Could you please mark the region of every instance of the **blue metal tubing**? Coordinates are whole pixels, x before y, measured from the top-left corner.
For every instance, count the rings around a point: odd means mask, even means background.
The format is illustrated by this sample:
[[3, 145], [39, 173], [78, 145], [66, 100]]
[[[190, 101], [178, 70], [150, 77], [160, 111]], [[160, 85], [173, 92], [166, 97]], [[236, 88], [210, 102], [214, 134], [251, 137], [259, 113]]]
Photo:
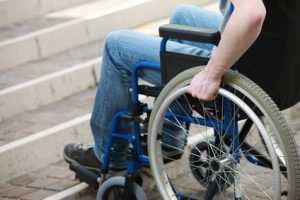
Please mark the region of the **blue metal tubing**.
[[[128, 162], [128, 173], [132, 173], [136, 172], [137, 168], [139, 168], [143, 166], [148, 166], [149, 164], [149, 158], [146, 156], [142, 155], [142, 152], [140, 146], [140, 139], [139, 141], [140, 136], [140, 132], [139, 128], [135, 127], [135, 133], [135, 134], [126, 133], [118, 132], [117, 127], [118, 122], [120, 121], [122, 116], [131, 116], [130, 112], [126, 110], [122, 110], [120, 111], [119, 111], [115, 114], [113, 119], [110, 133], [108, 143], [106, 147], [106, 149], [102, 166], [102, 170], [107, 171], [109, 170], [109, 164], [110, 160], [113, 141], [116, 138], [120, 138], [125, 140], [129, 143], [127, 144], [132, 144], [134, 148], [136, 151], [137, 159]], [[135, 126], [139, 124], [135, 122]]]
[[135, 141], [133, 142], [133, 146], [135, 150], [135, 152], [137, 156], [137, 160], [135, 160], [136, 166], [139, 168], [143, 166], [148, 166], [149, 164], [149, 158], [144, 156], [142, 151], [141, 144], [141, 135], [140, 124], [138, 122], [134, 122], [134, 129]]
[[166, 51], [166, 47], [167, 41], [170, 39], [168, 38], [162, 38], [162, 40], [160, 46], [160, 51]]
[[[109, 133], [109, 138], [107, 146], [106, 146], [104, 158], [102, 165], [102, 170], [107, 171], [109, 170], [109, 165], [111, 154], [112, 147], [114, 138], [118, 136], [118, 135], [115, 134], [117, 127], [117, 125], [121, 117], [121, 116], [125, 115], [130, 116], [130, 112], [126, 110], [123, 110], [119, 111], [115, 114], [113, 119], [112, 122], [111, 129]], [[121, 138], [129, 140], [130, 139], [125, 136], [126, 135], [128, 136], [128, 134], [124, 134], [125, 135], [119, 138]]]
[[239, 149], [240, 149], [240, 145], [238, 127], [238, 123], [235, 121], [234, 116], [236, 111], [234, 108], [234, 104], [229, 99], [225, 98], [224, 101], [224, 110], [226, 111], [225, 114], [225, 124], [228, 124], [228, 127], [226, 132], [228, 132], [232, 134], [232, 152], [236, 163], [240, 163], [240, 157], [241, 157]]
[[[228, 122], [230, 126], [229, 127], [230, 131], [232, 134], [232, 149], [233, 157], [236, 163], [239, 164], [240, 162], [241, 155], [240, 150], [240, 139], [238, 129], [238, 124], [235, 120], [234, 116], [236, 111], [235, 112], [233, 101], [232, 103], [229, 99], [225, 98], [224, 102], [224, 106], [226, 111], [225, 116], [225, 121], [226, 125]], [[235, 200], [241, 200], [241, 198], [237, 197], [236, 196], [236, 191], [234, 192], [235, 196]], [[234, 187], [235, 189], [236, 190], [236, 188], [237, 187]], [[236, 184], [235, 182], [234, 184]], [[249, 157], [248, 158], [249, 160]]]
[[[117, 125], [120, 120], [121, 116], [125, 115], [130, 116], [132, 116], [132, 113], [127, 110], [122, 110], [117, 112], [114, 116], [112, 123], [108, 144], [107, 145], [103, 163], [102, 168], [102, 170], [107, 170], [109, 169], [109, 165], [111, 153], [111, 150], [113, 143], [114, 138], [121, 138], [128, 141], [128, 143], [129, 143], [133, 144], [134, 148], [135, 149], [138, 156], [138, 158], [135, 162], [137, 163], [134, 164], [130, 164], [129, 162], [129, 171], [133, 171], [132, 170], [130, 166], [144, 166], [149, 165], [149, 159], [148, 157], [143, 155], [142, 153], [140, 136], [140, 128], [139, 123], [135, 122], [134, 123], [134, 135], [127, 133], [117, 133]], [[135, 105], [139, 105], [138, 90], [138, 73], [140, 69], [145, 69], [160, 70], [160, 66], [158, 63], [142, 62], [138, 62], [134, 67], [131, 78], [132, 88], [132, 103]], [[148, 110], [144, 107], [144, 111]]]
[[247, 160], [252, 163], [256, 165], [261, 165], [261, 162], [258, 160], [254, 158], [253, 157], [251, 154], [244, 152], [244, 154]]
[[[138, 106], [140, 102], [139, 99], [138, 95], [139, 95], [138, 89], [138, 85], [139, 71], [143, 69], [158, 70], [159, 72], [160, 68], [160, 64], [158, 63], [154, 63], [142, 61], [143, 62], [138, 62], [134, 67], [134, 69], [131, 76], [132, 97], [132, 101], [133, 105]], [[149, 159], [148, 157], [143, 155], [141, 147], [141, 143], [140, 136], [141, 132], [140, 130], [140, 126], [138, 122], [134, 122], [134, 131], [135, 139], [133, 143], [134, 148], [136, 151], [137, 156], [138, 154], [138, 161], [136, 162], [139, 162], [138, 166], [144, 165], [143, 166], [149, 165]], [[145, 112], [149, 109], [145, 106], [143, 109], [144, 113]]]
[[193, 123], [208, 126], [213, 128], [220, 127], [222, 123], [215, 121], [207, 121], [206, 119], [197, 117], [190, 116], [186, 116], [178, 114], [170, 113], [172, 112], [167, 112], [165, 115], [165, 117], [171, 119], [175, 119], [179, 121], [190, 123]]
[[138, 73], [140, 69], [145, 69], [160, 70], [160, 64], [158, 63], [153, 63], [147, 62], [141, 61], [143, 62], [138, 62], [134, 67], [134, 69], [131, 76], [132, 92], [132, 100], [135, 105], [139, 103], [138, 96]]
[[231, 134], [232, 136], [232, 133], [227, 133], [228, 130], [230, 130], [231, 124], [230, 123], [228, 124], [212, 120], [207, 121], [209, 120], [203, 118], [190, 116], [186, 116], [178, 114], [170, 113], [172, 112], [167, 112], [165, 115], [165, 117], [172, 120], [176, 119], [176, 120], [189, 123], [193, 123], [203, 125], [210, 127], [211, 127], [217, 130], [221, 128], [220, 127], [222, 127], [222, 129], [226, 131], [225, 135], [226, 134]]

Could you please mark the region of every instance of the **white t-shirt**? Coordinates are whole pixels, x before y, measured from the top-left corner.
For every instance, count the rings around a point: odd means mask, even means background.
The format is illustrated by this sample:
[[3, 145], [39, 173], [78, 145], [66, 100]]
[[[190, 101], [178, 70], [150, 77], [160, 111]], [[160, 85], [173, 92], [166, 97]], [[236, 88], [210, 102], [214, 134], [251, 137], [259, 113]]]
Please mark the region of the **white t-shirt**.
[[229, 0], [220, 0], [219, 8], [224, 17], [223, 21], [220, 27], [220, 31], [223, 32], [225, 26], [229, 18], [231, 13], [230, 8], [231, 1]]

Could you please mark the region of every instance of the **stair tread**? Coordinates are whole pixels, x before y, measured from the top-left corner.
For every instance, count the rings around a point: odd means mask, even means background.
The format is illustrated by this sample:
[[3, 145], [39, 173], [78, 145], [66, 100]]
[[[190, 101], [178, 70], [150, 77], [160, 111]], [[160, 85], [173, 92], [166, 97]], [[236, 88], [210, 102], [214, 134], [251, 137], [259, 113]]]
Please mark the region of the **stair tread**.
[[[76, 117], [76, 110], [80, 109], [80, 114], [88, 114], [91, 110], [91, 105], [94, 97], [93, 92], [95, 89], [90, 90], [68, 97], [61, 101], [45, 106], [33, 111], [26, 112], [11, 119], [7, 119], [0, 123], [1, 128], [0, 131], [0, 146], [4, 145], [15, 140], [25, 137], [39, 131], [57, 124], [56, 114], [63, 110], [66, 110], [65, 105], [74, 105], [66, 112], [70, 112], [70, 116]], [[80, 64], [100, 57], [101, 56], [103, 41], [96, 41], [81, 46], [47, 58], [4, 71], [0, 73], [0, 91], [31, 80]], [[162, 24], [166, 23], [169, 19], [164, 19], [152, 22], [136, 28], [135, 30], [149, 34], [157, 34], [156, 29]], [[77, 102], [81, 103], [79, 107], [75, 107], [76, 103], [69, 104], [69, 102]], [[58, 118], [64, 118], [63, 114]], [[63, 120], [66, 121], [72, 118], [68, 118]]]
[[14, 86], [40, 77], [61, 70], [78, 65], [83, 63], [97, 58], [101, 55], [102, 49], [102, 41], [95, 41], [67, 51], [46, 58], [13, 68], [4, 71], [0, 73], [0, 91], [6, 88]]
[[0, 146], [1, 146], [30, 135], [50, 128], [54, 126], [84, 115], [88, 114], [91, 112], [94, 99], [95, 95], [95, 87], [88, 90], [71, 96], [64, 99], [60, 101], [40, 108], [36, 110], [19, 115], [11, 119], [5, 120], [0, 123]]
[[54, 195], [54, 194], [69, 188], [79, 183], [79, 181], [75, 179], [74, 173], [68, 169], [68, 164], [62, 160], [56, 163], [55, 163], [36, 171], [29, 173], [23, 175], [10, 180], [0, 186], [0, 198], [6, 198], [39, 199], [43, 199], [50, 196]]
[[126, 0], [124, 3], [124, 0], [102, 0], [100, 1], [90, 2], [80, 5], [65, 9], [61, 11], [56, 11], [45, 15], [40, 17], [33, 18], [33, 19], [0, 28], [0, 43], [8, 40], [13, 39], [20, 37], [24, 37], [44, 31], [45, 29], [70, 23], [74, 23], [82, 21], [93, 18], [93, 16], [97, 16], [100, 13], [109, 13], [114, 8], [118, 5], [126, 4], [129, 2], [133, 2], [138, 0]]
[[[94, 41], [52, 56], [35, 61], [9, 69], [1, 71], [0, 76], [0, 91], [13, 86], [41, 77], [48, 74], [84, 63], [89, 61], [95, 59], [99, 58], [102, 53], [103, 41], [97, 40], [99, 41]], [[169, 18], [167, 18], [147, 23], [136, 28], [133, 30], [145, 33], [145, 34], [158, 35], [158, 28], [160, 25], [168, 23]]]
[[1, 0], [0, 3], [1, 16], [0, 21], [0, 27], [9, 26], [9, 25], [18, 23], [40, 16], [56, 11], [62, 10], [78, 5], [83, 4], [87, 2], [96, 1], [94, 0], [67, 0], [63, 1], [57, 0], [45, 0], [41, 1], [33, 0]]
[[[39, 170], [19, 176], [10, 180], [5, 183], [0, 185], [0, 198], [9, 198], [7, 197], [26, 199], [44, 199], [52, 196], [60, 192], [62, 192], [81, 183], [79, 180], [75, 179], [75, 173], [68, 169], [68, 165], [63, 159], [53, 164], [47, 166]], [[74, 197], [72, 198], [81, 199], [84, 197], [86, 199], [95, 199], [97, 190], [90, 188], [83, 192], [79, 192], [81, 193], [80, 197]], [[160, 195], [157, 191], [146, 189], [145, 192], [149, 199], [161, 199]]]

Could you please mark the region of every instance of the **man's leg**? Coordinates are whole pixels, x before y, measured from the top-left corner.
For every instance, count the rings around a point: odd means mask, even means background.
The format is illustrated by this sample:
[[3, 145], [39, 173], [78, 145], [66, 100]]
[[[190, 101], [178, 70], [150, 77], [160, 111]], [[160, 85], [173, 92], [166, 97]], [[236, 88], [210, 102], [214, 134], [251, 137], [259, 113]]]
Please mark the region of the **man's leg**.
[[[111, 128], [111, 122], [116, 111], [126, 109], [130, 110], [131, 104], [131, 96], [129, 92], [130, 78], [132, 70], [135, 64], [141, 61], [159, 62], [159, 38], [146, 36], [146, 35], [130, 31], [119, 31], [109, 34], [106, 40], [104, 48], [102, 68], [101, 70], [100, 81], [96, 96], [94, 107], [91, 120], [91, 126], [95, 142], [94, 149], [98, 158], [102, 161], [104, 156], [106, 146], [108, 142], [108, 134]], [[127, 142], [121, 139], [114, 142], [114, 151], [112, 152], [110, 166], [113, 167], [120, 167], [122, 168], [126, 166], [125, 159], [124, 160], [127, 146]], [[158, 84], [160, 80], [159, 75], [157, 72], [150, 71], [144, 75], [144, 78], [153, 83]], [[131, 127], [127, 127], [127, 131], [130, 131]]]
[[[103, 160], [104, 153], [108, 138], [108, 134], [111, 128], [111, 122], [114, 115], [117, 110], [126, 109], [130, 109], [131, 105], [131, 96], [129, 92], [130, 80], [131, 73], [135, 64], [141, 61], [147, 61], [157, 63], [159, 64], [160, 38], [148, 36], [143, 34], [131, 31], [118, 31], [110, 34], [106, 40], [105, 45], [101, 73], [100, 84], [98, 88], [94, 107], [91, 122], [92, 131], [94, 136], [95, 144], [94, 148], [97, 156], [100, 160]], [[124, 159], [127, 145], [126, 141], [122, 140], [114, 142], [114, 150], [112, 153], [111, 166], [115, 167], [119, 166], [124, 167], [126, 163]], [[175, 42], [170, 42], [168, 48], [189, 52], [196, 52], [200, 54], [208, 56], [210, 52], [190, 46], [179, 44]], [[160, 72], [152, 70], [144, 70], [140, 75], [141, 78], [151, 83], [156, 85], [160, 84]]]
[[[102, 162], [104, 157], [106, 147], [108, 142], [111, 125], [114, 114], [119, 110], [130, 109], [131, 97], [129, 91], [131, 71], [136, 63], [143, 61], [159, 62], [159, 53], [160, 39], [156, 37], [152, 37], [147, 35], [131, 31], [117, 31], [109, 34], [105, 41], [102, 59], [102, 64], [99, 83], [97, 90], [94, 106], [90, 123], [94, 139], [94, 144], [93, 149], [84, 145], [78, 146], [70, 144], [65, 148], [64, 153], [65, 159], [69, 162], [74, 160], [87, 167], [91, 163], [95, 166], [90, 168], [94, 169], [98, 164], [92, 161], [95, 156], [90, 156], [95, 152], [97, 158]], [[123, 140], [116, 140], [114, 143], [114, 149], [111, 156], [110, 168], [125, 168], [125, 155], [127, 144], [127, 142]], [[155, 84], [160, 83], [160, 77], [159, 73], [150, 70], [143, 73], [143, 78], [148, 81]], [[87, 161], [84, 155], [88, 153], [91, 158], [87, 164], [82, 163]], [[131, 129], [130, 125], [128, 125], [127, 130]]]

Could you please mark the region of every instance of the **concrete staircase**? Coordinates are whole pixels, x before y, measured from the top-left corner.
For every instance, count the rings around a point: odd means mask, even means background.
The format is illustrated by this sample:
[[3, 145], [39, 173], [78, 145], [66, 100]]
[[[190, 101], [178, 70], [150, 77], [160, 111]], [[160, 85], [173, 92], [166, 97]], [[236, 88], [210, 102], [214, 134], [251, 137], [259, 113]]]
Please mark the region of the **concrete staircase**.
[[[174, 0], [168, 1], [152, 0], [13, 0], [1, 0], [0, 5], [0, 162], [0, 199], [95, 199], [95, 191], [87, 189], [87, 185], [74, 180], [74, 174], [68, 170], [66, 163], [62, 159], [62, 151], [65, 144], [73, 142], [92, 142], [89, 121], [99, 75], [103, 39], [111, 31], [122, 29], [133, 29], [151, 34], [157, 34], [157, 27], [162, 23], [166, 23], [168, 18], [177, 5], [184, 3], [206, 6], [216, 0]], [[296, 130], [300, 130], [299, 119], [299, 107], [286, 112], [290, 116]], [[160, 199], [156, 193], [149, 192], [150, 199]], [[217, 4], [208, 5], [208, 9], [217, 9]]]
[[[0, 4], [0, 142], [0, 199], [42, 199], [54, 195], [72, 186], [83, 189], [87, 186], [74, 180], [74, 175], [68, 171], [67, 166], [62, 160], [62, 151], [65, 144], [72, 142], [92, 142], [89, 124], [90, 114], [94, 99], [100, 67], [102, 46], [104, 38], [110, 31], [140, 27], [136, 30], [151, 33], [156, 32], [158, 25], [168, 20], [155, 21], [168, 18], [177, 5], [187, 3], [203, 6], [213, 0], [174, 0], [170, 1], [152, 0], [69, 0], [66, 1], [53, 0], [2, 0]], [[82, 194], [72, 190], [68, 198], [82, 198]], [[62, 199], [68, 196], [59, 194], [51, 199]]]

